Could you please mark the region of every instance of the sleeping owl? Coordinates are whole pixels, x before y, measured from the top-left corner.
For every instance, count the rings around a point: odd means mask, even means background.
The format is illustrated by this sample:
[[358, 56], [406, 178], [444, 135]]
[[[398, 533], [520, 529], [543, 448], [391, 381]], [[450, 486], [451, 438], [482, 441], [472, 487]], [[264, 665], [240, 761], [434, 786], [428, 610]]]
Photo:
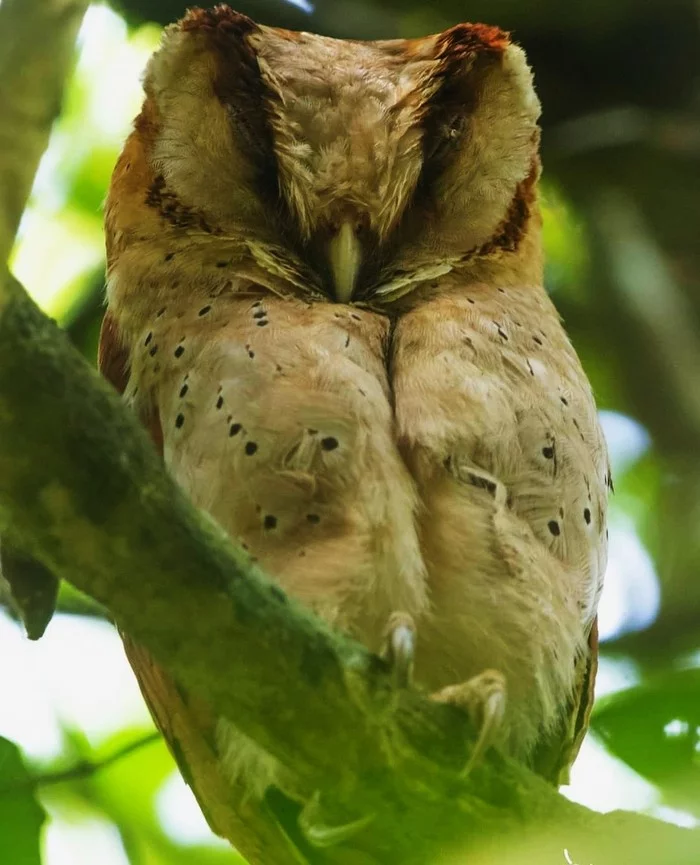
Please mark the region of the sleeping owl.
[[[171, 475], [285, 591], [395, 665], [401, 679], [468, 710], [481, 726], [480, 746], [494, 745], [556, 783], [565, 775], [586, 729], [596, 662], [596, 611], [605, 567], [608, 460], [590, 386], [543, 286], [538, 180], [539, 105], [523, 52], [498, 28], [467, 23], [419, 40], [345, 41], [262, 26], [222, 5], [207, 11], [195, 9], [166, 31], [145, 75], [145, 101], [115, 169], [107, 202], [108, 306], [101, 335], [100, 367], [148, 429]], [[269, 790], [301, 802], [305, 796], [283, 767], [236, 728], [236, 718], [216, 718], [125, 634], [128, 655], [153, 714], [214, 830], [227, 837], [254, 863], [294, 862], [301, 854], [275, 817]]]

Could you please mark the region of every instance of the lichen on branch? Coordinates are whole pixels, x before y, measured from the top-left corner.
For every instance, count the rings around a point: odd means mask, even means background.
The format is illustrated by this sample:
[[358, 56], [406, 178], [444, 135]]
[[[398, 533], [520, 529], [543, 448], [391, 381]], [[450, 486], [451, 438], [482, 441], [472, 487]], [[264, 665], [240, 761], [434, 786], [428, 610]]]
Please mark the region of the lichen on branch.
[[[333, 631], [270, 583], [210, 518], [195, 509], [165, 472], [143, 429], [7, 271], [0, 270], [0, 534], [11, 526], [12, 536], [56, 574], [105, 606], [119, 625], [145, 646], [168, 671], [290, 768], [310, 790], [320, 791], [321, 819], [339, 822], [368, 817], [344, 863], [501, 863], [565, 863], [564, 849], [576, 850], [577, 861], [606, 865], [624, 860], [639, 865], [697, 861], [699, 835], [634, 815], [598, 815], [568, 801], [526, 769], [491, 752], [467, 779], [461, 776], [474, 734], [465, 715], [409, 689], [396, 690], [385, 664], [361, 646]], [[7, 256], [58, 106], [76, 34], [86, 3], [75, 0], [3, 0], [0, 13], [0, 261]]]
[[[0, 115], [2, 122], [0, 129], [0, 263], [7, 260], [29, 194], [40, 158], [46, 148], [53, 123], [60, 111], [65, 80], [72, 64], [76, 36], [88, 4], [87, 0], [5, 0], [0, 7]], [[4, 297], [0, 292], [0, 307]]]
[[493, 753], [466, 779], [460, 777], [473, 737], [466, 715], [408, 689], [395, 690], [385, 664], [362, 647], [331, 630], [270, 582], [208, 517], [195, 509], [165, 472], [147, 436], [107, 384], [101, 381], [58, 329], [6, 273], [5, 291], [10, 300], [0, 314], [0, 530], [11, 521], [14, 537], [56, 573], [108, 608], [119, 625], [147, 648], [182, 683], [287, 765], [310, 789], [321, 791], [325, 812], [346, 820], [370, 814], [374, 817], [356, 841], [378, 862], [436, 863], [449, 848], [473, 849], [482, 840], [545, 837], [538, 845], [542, 862], [559, 863], [562, 846], [584, 833], [586, 861], [604, 865], [617, 845], [648, 838], [634, 865], [660, 862], [649, 845], [673, 844], [677, 850], [700, 850], [698, 835], [633, 815], [615, 818], [596, 814], [568, 801], [526, 769]]

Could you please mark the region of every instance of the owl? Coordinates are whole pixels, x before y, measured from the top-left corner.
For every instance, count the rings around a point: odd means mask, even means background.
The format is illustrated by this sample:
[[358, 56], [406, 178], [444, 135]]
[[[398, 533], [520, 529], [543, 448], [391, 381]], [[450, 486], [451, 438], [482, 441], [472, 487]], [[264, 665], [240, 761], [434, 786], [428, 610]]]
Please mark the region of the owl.
[[[606, 511], [610, 472], [591, 388], [544, 287], [538, 185], [539, 104], [523, 52], [499, 28], [467, 23], [419, 40], [345, 41], [262, 26], [222, 5], [207, 11], [195, 9], [167, 30], [145, 73], [145, 101], [114, 171], [106, 207], [108, 305], [101, 336], [100, 367], [150, 432], [170, 474], [283, 589], [335, 626], [384, 656], [404, 682], [468, 709], [482, 726], [482, 747], [494, 745], [555, 783], [561, 782], [586, 730], [597, 656], [596, 612], [606, 560]], [[305, 800], [287, 770], [236, 728], [236, 718], [219, 718], [157, 666], [144, 649], [125, 635], [127, 653], [153, 715], [214, 830], [229, 838], [253, 864], [304, 861], [274, 803]]]

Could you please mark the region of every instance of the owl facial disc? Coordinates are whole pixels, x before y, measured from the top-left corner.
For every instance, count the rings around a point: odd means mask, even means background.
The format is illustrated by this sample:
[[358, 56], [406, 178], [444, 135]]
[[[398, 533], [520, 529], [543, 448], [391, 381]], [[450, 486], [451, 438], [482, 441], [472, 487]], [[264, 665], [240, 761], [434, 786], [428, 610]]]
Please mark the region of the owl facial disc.
[[328, 243], [328, 255], [334, 287], [334, 292], [337, 302], [348, 303], [352, 297], [363, 256], [362, 246], [357, 236], [355, 224], [350, 219], [342, 222]]

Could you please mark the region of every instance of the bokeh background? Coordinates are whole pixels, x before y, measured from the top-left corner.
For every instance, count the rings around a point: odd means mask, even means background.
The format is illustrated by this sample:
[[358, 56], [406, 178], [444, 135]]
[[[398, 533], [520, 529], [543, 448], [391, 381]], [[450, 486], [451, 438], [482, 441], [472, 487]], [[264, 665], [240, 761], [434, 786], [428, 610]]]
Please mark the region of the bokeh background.
[[[610, 564], [600, 614], [602, 653], [595, 720], [565, 794], [595, 809], [634, 808], [682, 825], [700, 824], [700, 7], [695, 0], [591, 0], [576, 5], [565, 0], [430, 0], [245, 0], [236, 7], [265, 23], [355, 38], [425, 35], [462, 20], [482, 20], [511, 30], [530, 56], [542, 102], [547, 283], [593, 383], [611, 449], [615, 492], [611, 505]], [[242, 860], [212, 836], [151, 723], [113, 629], [100, 610], [64, 588], [58, 615], [39, 644], [28, 643], [0, 597], [0, 860], [8, 865], [231, 865]], [[176, 0], [117, 0], [91, 6], [80, 34], [74, 73], [19, 232], [10, 267], [45, 311], [56, 318], [94, 364], [104, 282], [102, 205], [112, 167], [140, 102], [140, 74], [164, 24], [180, 16], [186, 5]], [[37, 800], [49, 815], [42, 827]], [[578, 861], [572, 849], [561, 860]]]

